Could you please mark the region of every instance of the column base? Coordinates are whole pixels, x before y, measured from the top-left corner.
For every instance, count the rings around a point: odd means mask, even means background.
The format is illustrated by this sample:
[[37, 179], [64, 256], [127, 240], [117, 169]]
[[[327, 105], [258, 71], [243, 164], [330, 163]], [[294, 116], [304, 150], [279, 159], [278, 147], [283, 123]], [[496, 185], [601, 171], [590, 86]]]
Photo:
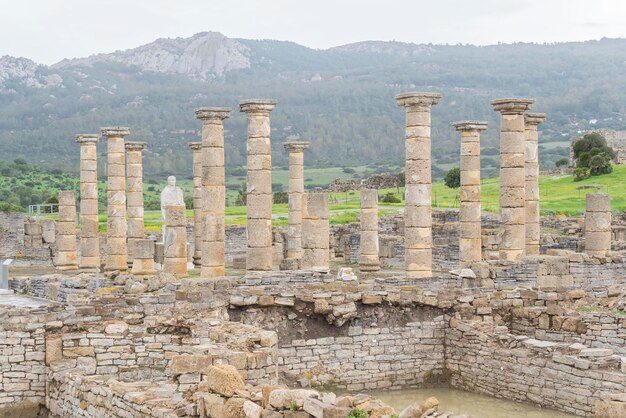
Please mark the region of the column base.
[[225, 267], [223, 266], [203, 266], [201, 267], [200, 276], [202, 278], [208, 278], [221, 277], [225, 276]]
[[373, 272], [380, 271], [381, 269], [380, 264], [360, 264], [359, 266], [359, 270], [362, 272]]
[[291, 258], [289, 257], [282, 260], [279, 266], [280, 271], [281, 270], [300, 270], [301, 268], [301, 259], [297, 258]]
[[405, 273], [407, 277], [416, 278], [432, 278], [432, 271], [428, 270], [421, 270], [417, 271], [413, 270], [407, 270]]
[[132, 268], [130, 272], [134, 275], [153, 275], [157, 274], [154, 263], [154, 259], [134, 259], [132, 266]]

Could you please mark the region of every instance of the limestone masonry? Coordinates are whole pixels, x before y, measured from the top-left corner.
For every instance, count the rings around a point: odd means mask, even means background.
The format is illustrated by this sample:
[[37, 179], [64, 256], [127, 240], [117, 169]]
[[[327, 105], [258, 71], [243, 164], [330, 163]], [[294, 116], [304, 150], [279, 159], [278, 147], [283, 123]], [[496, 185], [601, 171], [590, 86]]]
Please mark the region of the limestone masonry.
[[488, 128], [484, 121], [462, 121], [452, 124], [460, 136], [460, 209], [432, 210], [431, 109], [442, 99], [440, 94], [408, 92], [394, 98], [405, 110], [405, 208], [396, 215], [380, 217], [378, 184], [398, 188], [400, 176], [382, 175], [374, 182], [335, 184], [337, 190], [360, 189], [360, 222], [330, 225], [329, 193], [304, 189], [304, 153], [310, 142], [294, 140], [281, 145], [289, 156], [289, 200], [286, 226], [272, 226], [272, 179], [270, 114], [277, 104], [275, 100], [255, 99], [240, 101], [239, 109], [247, 119], [247, 158], [246, 225], [226, 225], [225, 204], [224, 126], [232, 109], [204, 106], [194, 111], [202, 126], [201, 142], [192, 142], [193, 220], [188, 220], [182, 192], [172, 176], [162, 197], [163, 229], [145, 230], [142, 155], [148, 144], [126, 140], [130, 128], [101, 128], [107, 147], [107, 235], [99, 233], [96, 145], [100, 135], [77, 134], [80, 162], [79, 215], [74, 191], [60, 191], [58, 219], [28, 218], [21, 214], [0, 213], [0, 256], [13, 259], [7, 289], [0, 289], [0, 416], [34, 417], [360, 418], [468, 417], [451, 413], [436, 398], [418, 399], [401, 411], [371, 396], [372, 391], [433, 387], [449, 387], [523, 403], [586, 417], [626, 418], [626, 216], [613, 214], [609, 194], [587, 193], [584, 217], [541, 216], [538, 169], [540, 129], [547, 115], [528, 112], [534, 100], [514, 98], [493, 100], [493, 109], [500, 113], [500, 215], [481, 212], [480, 134]]

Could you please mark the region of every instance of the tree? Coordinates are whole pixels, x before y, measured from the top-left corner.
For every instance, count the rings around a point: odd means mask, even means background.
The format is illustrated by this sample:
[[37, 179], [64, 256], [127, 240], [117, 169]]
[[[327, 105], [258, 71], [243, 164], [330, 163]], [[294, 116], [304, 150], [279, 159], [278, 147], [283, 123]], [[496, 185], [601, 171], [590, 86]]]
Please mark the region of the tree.
[[569, 164], [569, 159], [566, 157], [564, 157], [559, 159], [555, 162], [555, 166], [558, 168], [566, 166]]
[[288, 193], [283, 191], [278, 191], [273, 194], [273, 204], [287, 204], [288, 202]]
[[600, 175], [612, 172], [611, 160], [616, 156], [615, 152], [611, 147], [607, 146], [606, 139], [598, 133], [594, 132], [584, 136], [584, 137], [573, 144], [574, 155], [577, 159], [577, 167], [586, 169], [586, 171], [579, 170], [574, 172], [574, 180], [578, 181], [591, 175]]
[[456, 188], [460, 187], [460, 168], [456, 167], [454, 168], [453, 168], [447, 172], [444, 178], [444, 182], [448, 188]]
[[247, 186], [245, 181], [241, 185], [240, 189], [238, 191], [238, 195], [236, 199], [235, 204], [237, 206], [245, 206], [247, 203]]
[[602, 148], [607, 146], [606, 139], [600, 134], [596, 132], [592, 132], [583, 136], [583, 138], [578, 140], [574, 142], [573, 147], [574, 154], [575, 158], [579, 158], [582, 153], [590, 151], [594, 148]]

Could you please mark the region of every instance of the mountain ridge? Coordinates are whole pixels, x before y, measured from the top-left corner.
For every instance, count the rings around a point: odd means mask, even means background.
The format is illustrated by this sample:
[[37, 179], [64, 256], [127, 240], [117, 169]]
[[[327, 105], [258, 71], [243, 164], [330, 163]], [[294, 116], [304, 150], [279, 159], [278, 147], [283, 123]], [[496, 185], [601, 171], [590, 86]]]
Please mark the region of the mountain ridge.
[[[203, 32], [188, 38], [162, 38], [136, 48], [61, 61], [49, 67], [25, 58], [0, 57], [0, 142], [5, 160], [21, 156], [41, 164], [76, 169], [78, 161], [73, 135], [97, 131], [100, 126], [130, 125], [132, 139], [149, 141], [145, 164], [148, 173], [187, 174], [191, 156], [185, 143], [198, 140], [200, 127], [192, 109], [203, 106], [228, 106], [236, 110], [238, 102], [249, 97], [278, 98], [278, 106], [272, 113], [272, 151], [275, 165], [287, 164], [281, 142], [300, 138], [311, 139], [308, 163], [319, 167], [372, 164], [401, 164], [403, 160], [404, 113], [395, 105], [394, 94], [410, 90], [442, 92], [443, 101], [433, 108], [433, 158], [438, 175], [458, 162], [458, 134], [449, 126], [454, 120], [481, 119], [491, 124], [482, 136], [484, 174], [493, 173], [497, 169], [498, 117], [489, 104], [493, 98], [513, 96], [537, 98], [534, 110], [548, 112], [548, 120], [539, 128], [547, 148], [540, 154], [545, 167], [567, 153], [566, 145], [553, 145], [588, 129], [603, 128], [623, 129], [626, 113], [626, 40], [620, 39], [554, 44], [507, 44], [487, 46], [439, 45], [376, 41], [363, 41], [326, 49], [314, 49], [289, 41], [231, 39], [217, 32]], [[245, 166], [245, 116], [234, 111], [226, 125], [226, 159], [228, 168]]]

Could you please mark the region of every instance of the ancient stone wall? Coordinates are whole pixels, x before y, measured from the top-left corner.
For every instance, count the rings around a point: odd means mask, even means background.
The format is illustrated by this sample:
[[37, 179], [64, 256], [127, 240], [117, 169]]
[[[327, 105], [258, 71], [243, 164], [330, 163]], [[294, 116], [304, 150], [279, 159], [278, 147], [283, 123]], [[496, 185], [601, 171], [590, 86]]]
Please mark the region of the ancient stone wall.
[[55, 327], [55, 314], [27, 307], [0, 306], [0, 360], [0, 416], [5, 416], [4, 413], [15, 413], [11, 416], [35, 417], [39, 408], [36, 406], [45, 400], [46, 379], [46, 364], [45, 335], [46, 329]]
[[38, 266], [52, 266], [51, 246], [54, 246], [55, 237], [54, 224], [52, 221], [48, 221], [40, 220], [36, 221], [32, 218], [26, 217], [21, 213], [14, 213], [0, 212], [0, 261], [9, 258], [14, 259], [13, 266], [35, 265]]
[[502, 326], [472, 324], [461, 321], [452, 321], [451, 326], [446, 332], [446, 367], [450, 370], [452, 387], [523, 402], [527, 402], [584, 416], [593, 416], [596, 406], [596, 402], [626, 390], [625, 374], [619, 370], [619, 360], [608, 357], [602, 349], [593, 349], [546, 341], [510, 334], [507, 328]]

